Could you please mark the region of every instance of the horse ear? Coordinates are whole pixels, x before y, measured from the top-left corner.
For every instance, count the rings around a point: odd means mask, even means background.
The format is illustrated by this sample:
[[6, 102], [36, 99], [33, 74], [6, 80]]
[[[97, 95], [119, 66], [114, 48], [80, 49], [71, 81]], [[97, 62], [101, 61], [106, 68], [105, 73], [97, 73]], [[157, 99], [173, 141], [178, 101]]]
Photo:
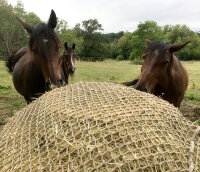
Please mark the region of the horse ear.
[[146, 39], [146, 44], [149, 45], [153, 42], [152, 41], [148, 39]]
[[170, 49], [171, 52], [175, 52], [180, 50], [186, 45], [191, 41], [189, 41], [185, 43], [172, 45], [172, 47]]
[[28, 24], [24, 22], [20, 19], [17, 17], [17, 18], [22, 25], [29, 34], [33, 33], [32, 32], [32, 28], [33, 30], [32, 26], [31, 26]]
[[64, 46], [67, 51], [68, 47], [67, 42], [65, 42], [64, 45]]
[[73, 49], [75, 49], [75, 43], [73, 43], [72, 48]]
[[48, 22], [48, 26], [54, 29], [55, 28], [57, 24], [57, 20], [56, 15], [53, 9], [51, 11], [50, 17]]

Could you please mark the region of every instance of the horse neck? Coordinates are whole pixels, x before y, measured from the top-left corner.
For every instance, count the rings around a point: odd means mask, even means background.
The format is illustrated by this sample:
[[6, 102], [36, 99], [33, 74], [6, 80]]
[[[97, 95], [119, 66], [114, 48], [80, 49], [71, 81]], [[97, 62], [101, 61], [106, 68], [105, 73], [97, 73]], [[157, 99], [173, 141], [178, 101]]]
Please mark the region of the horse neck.
[[61, 74], [62, 78], [67, 85], [68, 83], [69, 72], [68, 67], [66, 61], [66, 59], [64, 54], [63, 52], [62, 57], [63, 58], [62, 63]]
[[62, 57], [63, 61], [62, 59], [62, 68], [64, 69], [65, 67], [66, 72], [69, 73], [67, 63], [66, 57], [65, 56], [63, 51]]

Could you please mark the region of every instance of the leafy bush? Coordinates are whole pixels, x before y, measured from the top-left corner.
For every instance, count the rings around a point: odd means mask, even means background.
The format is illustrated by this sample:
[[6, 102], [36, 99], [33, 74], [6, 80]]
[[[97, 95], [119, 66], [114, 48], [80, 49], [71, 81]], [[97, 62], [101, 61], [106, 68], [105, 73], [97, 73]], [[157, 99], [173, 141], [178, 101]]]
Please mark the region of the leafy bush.
[[0, 90], [11, 90], [13, 88], [10, 86], [0, 85]]
[[129, 60], [132, 61], [135, 59], [136, 59], [135, 53], [133, 51], [130, 53]]
[[140, 58], [137, 58], [133, 59], [131, 63], [137, 65], [142, 65], [143, 64], [143, 60]]
[[196, 124], [200, 126], [200, 120], [196, 120]]
[[122, 55], [118, 55], [117, 58], [117, 60], [124, 60], [124, 57]]

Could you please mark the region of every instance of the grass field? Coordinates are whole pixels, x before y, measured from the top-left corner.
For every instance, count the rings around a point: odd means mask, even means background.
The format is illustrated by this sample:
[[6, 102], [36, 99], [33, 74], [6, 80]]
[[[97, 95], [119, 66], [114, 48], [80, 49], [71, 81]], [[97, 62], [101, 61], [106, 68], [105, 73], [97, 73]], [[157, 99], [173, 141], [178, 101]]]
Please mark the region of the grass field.
[[[83, 81], [116, 82], [120, 82], [129, 81], [139, 76], [141, 66], [132, 64], [130, 61], [121, 61], [107, 60], [103, 62], [79, 62], [81, 61], [76, 62], [76, 66], [77, 70], [76, 70], [74, 79], [69, 81], [71, 83], [75, 83]], [[27, 106], [22, 96], [17, 93], [12, 83], [12, 79], [11, 75], [7, 71], [4, 61], [0, 61], [0, 125], [4, 124], [10, 119], [8, 118], [13, 116], [15, 112], [25, 106]], [[185, 98], [181, 106], [181, 110], [185, 115], [187, 117], [193, 121], [195, 121], [200, 124], [200, 62], [188, 61], [190, 62], [183, 62], [184, 66], [187, 68], [189, 76], [189, 84], [188, 89], [185, 95]]]

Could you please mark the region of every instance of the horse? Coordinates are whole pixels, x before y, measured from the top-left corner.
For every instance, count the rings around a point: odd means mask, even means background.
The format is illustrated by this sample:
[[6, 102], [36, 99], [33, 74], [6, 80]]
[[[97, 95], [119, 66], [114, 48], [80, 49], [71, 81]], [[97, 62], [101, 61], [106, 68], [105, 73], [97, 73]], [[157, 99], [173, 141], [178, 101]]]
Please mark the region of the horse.
[[61, 76], [63, 81], [68, 85], [68, 81], [69, 75], [72, 76], [73, 76], [73, 75], [75, 71], [75, 60], [76, 56], [75, 51], [75, 44], [73, 43], [72, 47], [68, 47], [67, 42], [65, 42], [64, 45], [64, 50], [61, 56], [62, 60]]
[[180, 108], [180, 105], [183, 98], [188, 85], [188, 76], [187, 71], [184, 66], [180, 63], [179, 59], [173, 53], [180, 50], [187, 45], [190, 41], [185, 43], [177, 44], [173, 45], [164, 41], [153, 42], [150, 40], [146, 40], [147, 48], [143, 53], [142, 56], [144, 60], [143, 64], [141, 68], [141, 74], [139, 78], [132, 81], [123, 84], [129, 86], [133, 85], [137, 85], [135, 88], [141, 91], [145, 91], [153, 94], [162, 98], [172, 104], [176, 107]]
[[15, 54], [9, 57], [6, 65], [11, 73], [12, 73], [13, 81], [14, 86], [18, 93], [22, 95], [25, 99], [28, 104], [40, 96], [46, 91], [50, 90], [50, 82], [57, 87], [60, 87], [62, 84], [61, 73], [60, 73], [62, 61], [60, 57], [59, 49], [61, 48], [61, 43], [59, 39], [54, 30], [57, 24], [57, 20], [55, 12], [52, 10], [47, 24], [43, 23], [39, 23], [34, 26], [31, 26], [18, 18], [17, 18], [24, 28], [30, 35], [29, 43], [28, 46], [21, 49]]

